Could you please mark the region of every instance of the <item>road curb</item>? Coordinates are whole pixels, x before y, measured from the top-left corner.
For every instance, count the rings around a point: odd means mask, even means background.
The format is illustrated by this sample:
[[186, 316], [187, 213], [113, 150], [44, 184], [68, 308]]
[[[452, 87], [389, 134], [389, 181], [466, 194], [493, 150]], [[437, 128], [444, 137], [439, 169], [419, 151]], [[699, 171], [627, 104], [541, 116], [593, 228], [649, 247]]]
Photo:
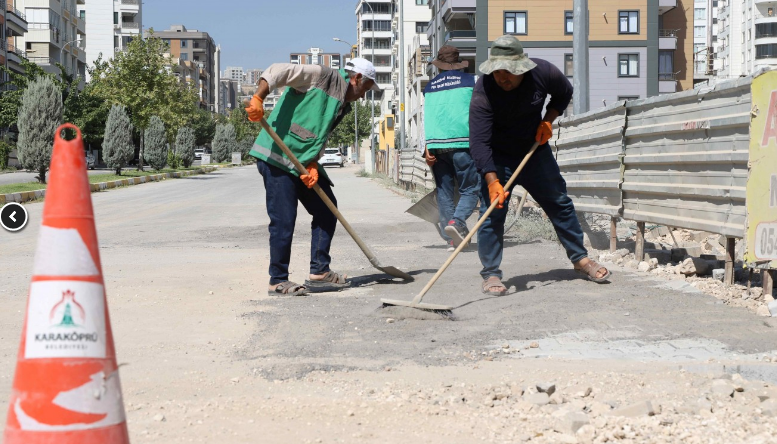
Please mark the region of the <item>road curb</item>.
[[[221, 168], [224, 166], [212, 166], [200, 168], [195, 170], [156, 174], [147, 176], [127, 178], [113, 181], [94, 183], [89, 184], [91, 192], [95, 192], [127, 186], [159, 181], [167, 179], [178, 178], [201, 174], [205, 174]], [[11, 202], [21, 203], [38, 199], [45, 197], [46, 189], [32, 191], [6, 194], [0, 194], [0, 205]]]

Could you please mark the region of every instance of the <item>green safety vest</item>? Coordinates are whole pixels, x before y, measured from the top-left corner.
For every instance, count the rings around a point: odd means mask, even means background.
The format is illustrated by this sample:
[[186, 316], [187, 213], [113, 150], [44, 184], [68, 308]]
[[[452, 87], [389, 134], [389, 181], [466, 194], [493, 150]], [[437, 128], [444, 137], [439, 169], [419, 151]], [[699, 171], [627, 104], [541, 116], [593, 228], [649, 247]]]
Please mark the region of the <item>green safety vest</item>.
[[[322, 72], [317, 82], [304, 93], [289, 87], [285, 90], [267, 122], [302, 164], [306, 166], [318, 157], [324, 147], [329, 134], [334, 127], [342, 110], [348, 85], [348, 74], [343, 70], [322, 67]], [[299, 177], [298, 171], [266, 131], [262, 131], [258, 136], [249, 154], [272, 165]], [[319, 166], [319, 172], [326, 176], [325, 172]]]

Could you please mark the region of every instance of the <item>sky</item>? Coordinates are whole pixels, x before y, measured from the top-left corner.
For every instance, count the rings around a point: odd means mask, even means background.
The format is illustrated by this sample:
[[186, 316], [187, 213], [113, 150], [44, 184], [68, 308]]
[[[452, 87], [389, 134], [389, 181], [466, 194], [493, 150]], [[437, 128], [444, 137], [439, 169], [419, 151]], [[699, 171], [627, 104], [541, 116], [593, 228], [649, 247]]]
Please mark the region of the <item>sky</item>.
[[228, 66], [239, 66], [246, 70], [256, 68], [263, 69], [276, 62], [289, 62], [289, 54], [293, 52], [304, 52], [311, 47], [320, 47], [326, 52], [349, 53], [347, 45], [332, 40], [336, 37], [356, 45], [356, 17], [354, 13], [358, 0], [143, 0], [143, 27], [158, 30], [169, 29], [171, 25], [182, 24], [187, 28], [209, 33], [216, 43], [221, 46], [221, 71]]

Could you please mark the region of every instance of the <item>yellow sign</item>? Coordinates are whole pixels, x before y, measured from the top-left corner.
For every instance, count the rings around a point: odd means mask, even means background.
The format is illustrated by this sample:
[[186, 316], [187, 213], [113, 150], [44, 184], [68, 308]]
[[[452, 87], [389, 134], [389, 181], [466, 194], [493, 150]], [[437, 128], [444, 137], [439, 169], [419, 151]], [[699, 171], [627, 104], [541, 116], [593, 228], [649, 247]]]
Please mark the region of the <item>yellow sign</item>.
[[749, 172], [747, 186], [747, 232], [745, 261], [750, 265], [760, 268], [766, 267], [777, 269], [777, 72], [767, 72], [754, 79], [751, 86], [753, 116], [750, 128]]
[[400, 111], [403, 112], [405, 111], [404, 103], [400, 103]]

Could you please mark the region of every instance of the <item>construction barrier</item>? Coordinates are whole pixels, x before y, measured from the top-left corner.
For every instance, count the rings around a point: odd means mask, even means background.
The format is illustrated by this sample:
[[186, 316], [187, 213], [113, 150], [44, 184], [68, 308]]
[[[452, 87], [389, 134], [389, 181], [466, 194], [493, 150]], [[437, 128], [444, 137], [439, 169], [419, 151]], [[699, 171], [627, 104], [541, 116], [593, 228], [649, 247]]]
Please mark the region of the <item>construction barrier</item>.
[[[129, 443], [120, 383], [108, 310], [81, 134], [75, 126], [67, 124], [57, 129], [52, 156], [49, 181], [35, 259], [4, 437], [5, 444], [122, 444]], [[65, 127], [77, 132], [75, 140], [65, 141], [59, 137]]]
[[751, 76], [723, 82], [714, 86], [616, 104], [607, 108], [559, 120], [555, 144], [558, 161], [567, 182], [569, 193], [581, 211], [605, 214], [636, 221], [642, 231], [645, 222], [721, 234], [729, 238], [727, 248], [732, 251], [734, 238], [747, 238], [746, 264], [760, 268], [777, 268], [777, 110], [777, 75], [777, 71], [762, 70]]

